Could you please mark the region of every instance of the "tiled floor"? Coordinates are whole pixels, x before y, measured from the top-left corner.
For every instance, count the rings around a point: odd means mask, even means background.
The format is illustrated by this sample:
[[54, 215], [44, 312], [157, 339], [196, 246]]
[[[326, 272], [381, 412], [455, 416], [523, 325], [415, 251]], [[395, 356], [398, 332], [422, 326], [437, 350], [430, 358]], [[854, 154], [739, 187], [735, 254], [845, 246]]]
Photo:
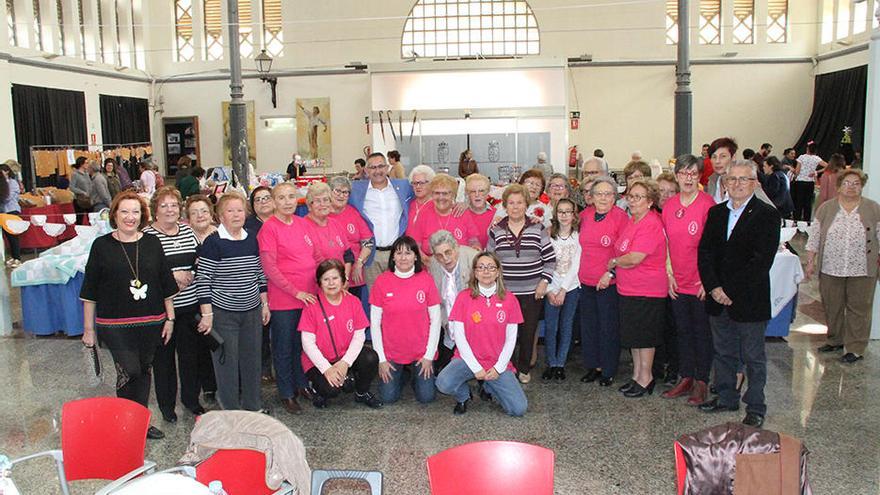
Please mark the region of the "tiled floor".
[[[288, 415], [278, 404], [272, 387], [263, 388], [265, 403], [304, 441], [311, 467], [381, 470], [386, 475], [385, 493], [406, 495], [428, 493], [424, 463], [426, 456], [465, 442], [488, 439], [510, 439], [543, 445], [556, 451], [556, 492], [560, 494], [657, 494], [674, 492], [672, 443], [678, 435], [726, 421], [741, 421], [742, 412], [707, 416], [679, 401], [667, 401], [656, 395], [641, 399], [624, 399], [616, 390], [581, 384], [577, 348], [572, 353], [566, 382], [542, 383], [538, 378], [524, 387], [531, 405], [524, 419], [507, 418], [497, 406], [477, 401], [463, 418], [451, 415], [453, 401], [445, 396], [432, 405], [419, 406], [407, 391], [402, 402], [375, 412], [344, 398], [323, 411], [307, 407], [301, 415]], [[880, 490], [880, 386], [877, 379], [880, 362], [874, 342], [864, 360], [853, 366], [840, 364], [834, 357], [814, 352], [823, 339], [823, 318], [814, 283], [801, 285], [800, 309], [788, 342], [768, 342], [768, 384], [766, 389], [769, 411], [765, 427], [801, 438], [810, 450], [809, 471], [814, 493], [877, 494]], [[26, 337], [0, 338], [0, 452], [15, 456], [59, 446], [59, 420], [61, 403], [76, 398], [113, 394], [110, 385], [92, 389], [84, 385], [82, 358], [78, 339]], [[147, 457], [169, 468], [184, 451], [193, 420], [178, 407], [181, 420], [176, 426], [153, 422], [168, 434], [165, 440], [148, 442]], [[24, 494], [60, 494], [50, 461], [36, 461], [15, 470], [15, 478]], [[73, 493], [87, 493], [96, 485], [77, 481]], [[623, 365], [619, 378], [626, 376], [628, 365]], [[153, 417], [161, 417], [154, 404]]]

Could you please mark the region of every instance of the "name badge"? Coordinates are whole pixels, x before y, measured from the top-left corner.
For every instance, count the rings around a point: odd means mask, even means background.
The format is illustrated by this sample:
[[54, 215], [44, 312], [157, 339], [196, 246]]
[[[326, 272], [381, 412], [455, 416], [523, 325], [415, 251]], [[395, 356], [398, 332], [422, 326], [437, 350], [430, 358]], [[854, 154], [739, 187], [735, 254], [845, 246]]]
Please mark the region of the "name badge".
[[496, 303], [496, 307], [500, 308], [504, 305], [501, 303]]
[[386, 293], [386, 297], [393, 297], [394, 294], [390, 292], [388, 293]]
[[327, 319], [328, 322], [333, 320], [335, 319], [335, 315], [329, 315]]

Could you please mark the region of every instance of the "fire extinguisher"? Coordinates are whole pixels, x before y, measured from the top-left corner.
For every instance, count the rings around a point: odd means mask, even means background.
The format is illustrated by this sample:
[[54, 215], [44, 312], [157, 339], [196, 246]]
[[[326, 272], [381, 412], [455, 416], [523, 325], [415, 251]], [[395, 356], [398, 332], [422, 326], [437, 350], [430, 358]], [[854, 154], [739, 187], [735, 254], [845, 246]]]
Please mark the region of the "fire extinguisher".
[[578, 154], [577, 145], [575, 145], [570, 147], [569, 152], [569, 159], [568, 161], [569, 167], [574, 168], [577, 166], [577, 156]]

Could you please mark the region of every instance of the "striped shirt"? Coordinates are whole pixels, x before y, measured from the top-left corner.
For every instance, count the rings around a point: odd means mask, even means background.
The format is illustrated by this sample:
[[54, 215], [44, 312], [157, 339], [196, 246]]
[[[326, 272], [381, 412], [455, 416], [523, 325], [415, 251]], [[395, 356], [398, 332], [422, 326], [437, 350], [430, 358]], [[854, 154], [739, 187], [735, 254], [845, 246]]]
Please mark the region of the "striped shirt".
[[505, 217], [489, 230], [489, 235], [487, 251], [494, 252], [500, 260], [503, 271], [503, 279], [506, 290], [517, 295], [535, 294], [537, 284], [543, 279], [551, 283], [556, 264], [555, 252], [547, 231], [542, 224], [528, 220], [519, 235], [515, 236], [508, 227], [508, 218]]
[[259, 256], [259, 250], [256, 236], [247, 235], [246, 231], [242, 230], [242, 239], [238, 240], [232, 239], [221, 224], [216, 232], [206, 238], [200, 249], [197, 263], [196, 282], [200, 304], [211, 304], [215, 307], [228, 311], [239, 312], [249, 311], [258, 308], [261, 303], [260, 294], [266, 292], [267, 284]]
[[[178, 223], [177, 234], [169, 235], [156, 229], [151, 225], [144, 228], [143, 232], [157, 237], [160, 241], [167, 261], [172, 273], [176, 271], [194, 271], [197, 254], [198, 241], [191, 227], [182, 223]], [[198, 302], [198, 297], [195, 283], [191, 283], [177, 294], [173, 300], [175, 309], [195, 307]]]

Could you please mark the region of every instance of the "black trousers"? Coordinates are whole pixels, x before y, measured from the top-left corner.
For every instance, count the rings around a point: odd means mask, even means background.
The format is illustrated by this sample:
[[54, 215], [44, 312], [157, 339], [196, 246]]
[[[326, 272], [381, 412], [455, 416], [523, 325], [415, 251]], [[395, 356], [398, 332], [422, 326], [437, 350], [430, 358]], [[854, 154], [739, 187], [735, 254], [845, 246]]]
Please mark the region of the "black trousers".
[[444, 342], [444, 337], [449, 332], [447, 324], [441, 327], [441, 333], [438, 346], [438, 356], [434, 363], [434, 372], [435, 376], [439, 374], [450, 362], [454, 354], [454, 349], [447, 348]]
[[[10, 249], [9, 248], [11, 258], [19, 260], [21, 259], [20, 246], [20, 240], [18, 235], [9, 234], [4, 228], [3, 233], [3, 237], [8, 241]], [[20, 211], [12, 211], [8, 214], [15, 215], [20, 215]]]
[[514, 354], [514, 365], [519, 373], [528, 373], [531, 369], [531, 364], [534, 348], [534, 341], [536, 337], [537, 328], [543, 306], [543, 301], [535, 299], [535, 293], [524, 295], [516, 295], [524, 320], [518, 327], [518, 333], [516, 347]]
[[128, 399], [148, 407], [153, 362], [156, 349], [161, 343], [161, 325], [151, 325], [143, 327], [127, 328], [119, 328], [97, 327], [97, 334], [99, 341], [109, 349], [113, 358], [117, 374], [117, 397]]
[[666, 300], [666, 317], [663, 329], [663, 344], [657, 347], [653, 365], [653, 371], [654, 375], [661, 376], [664, 371], [671, 373], [678, 373], [679, 369], [679, 358], [677, 332], [677, 327], [672, 308], [673, 301], [669, 297]]
[[272, 370], [271, 340], [270, 325], [264, 325], [262, 328], [262, 341], [261, 348], [262, 376], [266, 377], [270, 377], [273, 375]]
[[[352, 365], [349, 369], [349, 376], [353, 377], [355, 386], [355, 391], [359, 394], [369, 392], [372, 383], [375, 379], [378, 373], [378, 356], [374, 350], [368, 347], [364, 347]], [[341, 387], [335, 387], [331, 386], [324, 375], [319, 371], [317, 367], [313, 367], [305, 373], [307, 377], [311, 382], [312, 386], [319, 395], [325, 398], [333, 398], [338, 396], [342, 390]]]
[[794, 206], [793, 217], [794, 221], [811, 221], [812, 205], [813, 205], [815, 184], [814, 182], [802, 181], [793, 181], [791, 184], [791, 195]]
[[199, 395], [201, 391], [210, 392], [215, 392], [217, 388], [209, 344], [212, 337], [201, 334], [197, 331], [199, 310], [182, 312], [177, 310], [174, 331], [177, 342], [177, 349], [178, 371], [180, 382], [180, 393], [181, 403], [187, 408], [191, 410], [199, 406]]

